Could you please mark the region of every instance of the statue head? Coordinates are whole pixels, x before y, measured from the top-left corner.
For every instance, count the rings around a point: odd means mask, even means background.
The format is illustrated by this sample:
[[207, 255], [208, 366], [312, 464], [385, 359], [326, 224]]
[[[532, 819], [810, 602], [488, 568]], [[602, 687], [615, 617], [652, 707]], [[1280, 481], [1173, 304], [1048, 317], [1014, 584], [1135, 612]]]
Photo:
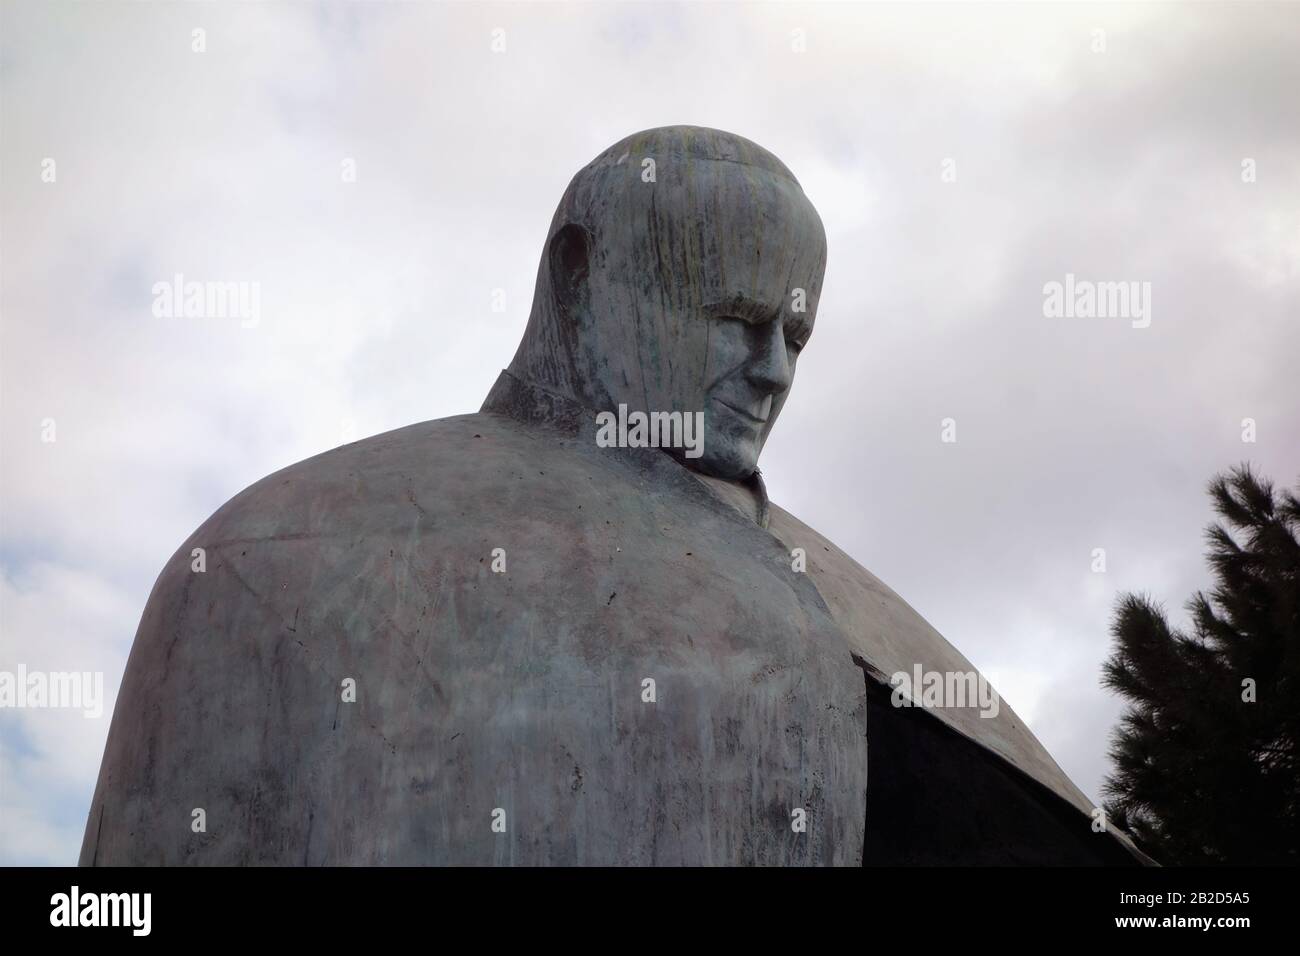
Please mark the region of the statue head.
[[703, 444], [696, 458], [669, 449], [691, 467], [724, 479], [748, 479], [790, 391], [799, 355], [812, 331], [825, 268], [826, 242], [821, 220], [790, 171], [772, 154], [742, 137], [707, 128], [676, 126], [639, 132], [613, 145], [574, 176], [554, 214], [541, 260], [529, 324], [509, 372], [598, 410], [703, 413]]

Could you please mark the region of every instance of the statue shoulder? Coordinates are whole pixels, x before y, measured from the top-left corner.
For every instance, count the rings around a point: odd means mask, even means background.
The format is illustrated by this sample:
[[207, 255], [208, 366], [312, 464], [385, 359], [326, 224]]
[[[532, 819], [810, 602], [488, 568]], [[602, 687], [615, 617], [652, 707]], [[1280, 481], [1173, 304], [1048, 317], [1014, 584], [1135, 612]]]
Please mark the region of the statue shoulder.
[[807, 572], [849, 641], [854, 654], [875, 678], [887, 684], [890, 676], [900, 671], [910, 673], [918, 663], [927, 669], [944, 672], [974, 672], [974, 667], [957, 649], [896, 592], [830, 540], [774, 504], [770, 508], [770, 531], [791, 549], [802, 548]]
[[530, 471], [545, 470], [546, 444], [505, 417], [486, 413], [475, 413], [418, 423], [335, 448], [278, 470], [231, 497], [189, 536], [165, 565], [149, 601], [152, 605], [164, 595], [188, 588], [198, 573], [214, 574], [239, 589], [257, 591], [256, 580], [300, 573], [302, 562], [343, 559], [349, 551], [362, 563], [384, 538], [427, 538], [430, 547], [459, 538], [458, 529], [471, 527]]
[[[788, 546], [805, 548], [807, 571], [845, 636], [855, 659], [878, 684], [889, 687], [895, 675], [935, 674], [980, 677], [974, 665], [896, 592], [829, 540], [776, 505], [771, 506], [770, 531]], [[1093, 806], [1063, 772], [1024, 723], [1003, 700], [994, 711], [972, 707], [936, 707], [928, 711], [968, 739], [989, 750], [1053, 790], [1060, 797], [1086, 813]]]

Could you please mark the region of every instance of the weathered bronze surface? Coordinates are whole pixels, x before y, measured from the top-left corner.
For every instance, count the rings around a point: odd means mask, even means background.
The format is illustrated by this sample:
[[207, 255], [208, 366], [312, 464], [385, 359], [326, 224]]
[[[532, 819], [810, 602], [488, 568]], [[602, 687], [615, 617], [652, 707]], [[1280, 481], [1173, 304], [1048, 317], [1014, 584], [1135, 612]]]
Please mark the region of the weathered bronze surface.
[[[974, 667], [898, 596], [829, 541], [768, 501], [755, 464], [791, 386], [799, 353], [812, 331], [827, 254], [822, 224], [792, 175], [775, 157], [745, 139], [710, 129], [674, 127], [638, 133], [610, 148], [576, 176], [557, 209], [542, 257], [530, 322], [518, 352], [478, 413], [417, 424], [329, 451], [265, 478], [224, 504], [170, 559], [149, 598], [121, 688], [84, 841], [82, 864], [859, 864], [863, 862], [1115, 862], [1135, 859], [1122, 835], [1091, 832], [1090, 804], [1004, 702], [994, 716], [974, 705], [898, 710], [887, 704], [894, 672], [974, 673]], [[597, 415], [627, 410], [703, 416], [703, 451], [609, 446], [598, 440]], [[193, 571], [193, 549], [206, 549], [206, 571]]]

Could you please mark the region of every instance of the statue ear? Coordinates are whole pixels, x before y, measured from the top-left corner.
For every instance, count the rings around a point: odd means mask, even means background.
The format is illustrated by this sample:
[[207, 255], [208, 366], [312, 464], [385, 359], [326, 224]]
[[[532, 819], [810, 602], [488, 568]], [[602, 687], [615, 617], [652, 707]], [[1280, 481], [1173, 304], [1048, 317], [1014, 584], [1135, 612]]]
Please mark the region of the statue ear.
[[567, 315], [575, 313], [581, 314], [581, 305], [585, 303], [587, 292], [586, 284], [589, 272], [592, 238], [588, 230], [579, 224], [568, 223], [555, 233], [549, 244], [548, 254], [551, 285], [561, 312]]

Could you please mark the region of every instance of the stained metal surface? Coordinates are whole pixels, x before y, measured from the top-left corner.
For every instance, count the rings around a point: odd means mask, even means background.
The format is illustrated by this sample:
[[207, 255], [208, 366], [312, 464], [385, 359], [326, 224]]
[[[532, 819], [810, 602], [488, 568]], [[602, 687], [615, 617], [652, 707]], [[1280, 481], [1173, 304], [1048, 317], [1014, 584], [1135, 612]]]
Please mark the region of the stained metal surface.
[[[530, 324], [518, 353], [479, 413], [409, 426], [330, 451], [271, 475], [230, 500], [185, 542], [163, 569], [146, 606], [122, 683], [82, 848], [82, 864], [857, 864], [868, 861], [868, 692], [898, 670], [973, 671], [971, 664], [896, 594], [829, 541], [765, 499], [759, 479], [720, 488], [670, 450], [597, 447], [593, 413], [621, 402], [645, 409], [711, 409], [710, 308], [780, 307], [793, 286], [808, 292], [814, 314], [826, 255], [820, 222], [784, 165], [750, 142], [715, 131], [676, 127], [628, 137], [574, 178], [547, 237]], [[1004, 806], [935, 802], [946, 813], [1003, 814], [996, 839], [1026, 841], [1018, 860], [1087, 855], [1090, 804], [1004, 702], [995, 718], [963, 706], [925, 712], [947, 730], [906, 729], [957, 767], [988, 767], [985, 794], [1017, 794]], [[624, 174], [645, 151], [664, 159], [656, 192]], [[1112, 861], [1121, 835], [1099, 834], [1098, 861]], [[1040, 809], [1035, 827], [1016, 829], [1022, 800]], [[757, 447], [773, 426], [786, 391], [777, 395]], [[206, 550], [206, 570], [192, 569], [194, 548]], [[727, 423], [709, 416], [710, 435]]]

